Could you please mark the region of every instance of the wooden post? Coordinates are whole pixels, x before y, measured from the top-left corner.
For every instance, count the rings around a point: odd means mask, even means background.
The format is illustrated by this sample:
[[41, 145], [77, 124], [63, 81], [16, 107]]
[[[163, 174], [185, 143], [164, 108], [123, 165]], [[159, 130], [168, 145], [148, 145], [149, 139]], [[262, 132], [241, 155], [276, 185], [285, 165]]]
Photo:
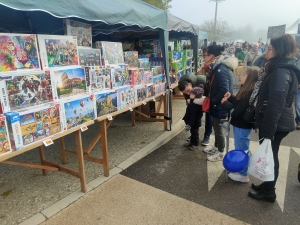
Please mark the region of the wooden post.
[[133, 109], [131, 113], [132, 126], [135, 126], [136, 125], [135, 116], [135, 112]]
[[[167, 95], [166, 93], [163, 97], [164, 111], [164, 117], [167, 117]], [[167, 130], [167, 120], [164, 120], [164, 130]]]
[[103, 166], [104, 176], [108, 177], [109, 175], [108, 155], [108, 150], [107, 137], [107, 133], [106, 120], [102, 120], [104, 121], [100, 121], [101, 136], [102, 150]]
[[[41, 165], [44, 165], [45, 156], [44, 153], [43, 146], [39, 146], [39, 153]], [[42, 172], [44, 176], [48, 175], [48, 171], [46, 169], [42, 169]]]
[[65, 151], [66, 150], [65, 146], [64, 137], [61, 137], [60, 140], [60, 151], [62, 163], [64, 165], [66, 165], [67, 161]]
[[81, 134], [81, 130], [77, 130], [76, 132], [75, 130], [75, 137], [76, 145], [77, 157], [79, 169], [79, 176], [81, 184], [81, 189], [83, 192], [87, 192], [86, 182], [84, 166], [83, 153], [82, 143]]

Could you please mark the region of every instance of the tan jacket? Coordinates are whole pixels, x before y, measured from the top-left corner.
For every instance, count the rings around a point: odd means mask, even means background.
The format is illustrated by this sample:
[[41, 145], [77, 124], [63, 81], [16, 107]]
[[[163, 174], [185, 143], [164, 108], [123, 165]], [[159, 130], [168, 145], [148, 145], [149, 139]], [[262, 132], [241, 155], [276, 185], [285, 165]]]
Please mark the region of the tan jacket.
[[245, 57], [244, 61], [244, 65], [245, 69], [247, 66], [247, 62], [252, 62], [252, 66], [254, 62], [260, 55], [261, 57], [262, 53], [258, 51], [256, 53], [252, 52], [248, 52]]

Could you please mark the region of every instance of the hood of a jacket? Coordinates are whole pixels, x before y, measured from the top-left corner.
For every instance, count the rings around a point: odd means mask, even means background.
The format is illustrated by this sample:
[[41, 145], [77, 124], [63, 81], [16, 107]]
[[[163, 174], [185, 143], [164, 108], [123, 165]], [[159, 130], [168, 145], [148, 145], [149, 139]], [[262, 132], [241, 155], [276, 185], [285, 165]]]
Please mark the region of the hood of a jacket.
[[232, 70], [236, 70], [234, 69], [237, 68], [238, 64], [238, 59], [234, 57], [225, 56], [221, 56], [216, 60], [215, 64], [214, 64], [212, 69], [214, 70], [218, 66], [221, 64], [223, 64]]
[[300, 84], [300, 69], [292, 62], [288, 63], [284, 63], [279, 65], [278, 68], [285, 68], [293, 71], [295, 74], [298, 80], [298, 84]]

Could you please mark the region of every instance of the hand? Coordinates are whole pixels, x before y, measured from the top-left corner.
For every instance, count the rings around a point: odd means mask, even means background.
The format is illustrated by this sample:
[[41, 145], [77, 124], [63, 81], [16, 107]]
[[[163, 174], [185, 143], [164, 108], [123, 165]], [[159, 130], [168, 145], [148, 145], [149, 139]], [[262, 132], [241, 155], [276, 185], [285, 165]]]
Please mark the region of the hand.
[[186, 125], [185, 127], [185, 131], [190, 131], [191, 127], [190, 125]]
[[224, 97], [228, 99], [231, 95], [231, 93], [230, 92], [226, 92], [224, 96]]
[[221, 101], [222, 105], [226, 100], [227, 102], [227, 98], [225, 96]]

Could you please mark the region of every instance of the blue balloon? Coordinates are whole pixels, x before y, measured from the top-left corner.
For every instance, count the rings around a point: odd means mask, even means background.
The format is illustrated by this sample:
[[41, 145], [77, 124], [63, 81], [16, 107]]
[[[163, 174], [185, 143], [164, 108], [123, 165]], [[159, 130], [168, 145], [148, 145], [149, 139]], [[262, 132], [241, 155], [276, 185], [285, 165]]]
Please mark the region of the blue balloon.
[[243, 150], [234, 150], [230, 151], [224, 156], [223, 161], [223, 165], [226, 170], [230, 172], [239, 172], [243, 170], [246, 166], [248, 166], [249, 157], [247, 153]]

